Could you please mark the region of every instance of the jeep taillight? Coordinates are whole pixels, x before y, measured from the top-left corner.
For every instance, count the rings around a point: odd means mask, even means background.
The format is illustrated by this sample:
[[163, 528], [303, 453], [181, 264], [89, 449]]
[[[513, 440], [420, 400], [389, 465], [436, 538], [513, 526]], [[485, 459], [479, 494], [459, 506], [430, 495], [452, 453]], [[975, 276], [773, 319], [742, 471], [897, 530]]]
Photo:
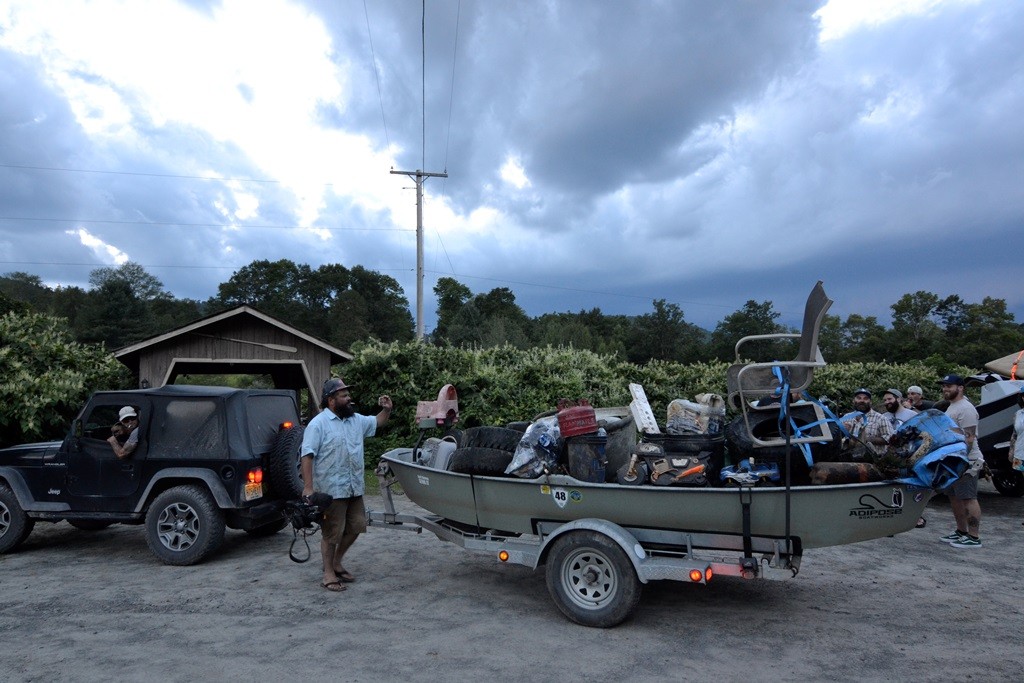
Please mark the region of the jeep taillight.
[[250, 483], [260, 484], [263, 480], [263, 473], [262, 468], [258, 467], [249, 470], [247, 476], [247, 481]]

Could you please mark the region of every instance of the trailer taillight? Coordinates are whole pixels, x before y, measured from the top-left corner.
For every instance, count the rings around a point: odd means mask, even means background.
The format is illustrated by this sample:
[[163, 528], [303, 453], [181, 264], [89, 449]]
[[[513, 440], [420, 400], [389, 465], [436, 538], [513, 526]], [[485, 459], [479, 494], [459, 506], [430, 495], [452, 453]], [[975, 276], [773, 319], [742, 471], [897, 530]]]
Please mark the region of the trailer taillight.
[[689, 573], [689, 578], [694, 582], [699, 582], [704, 578], [704, 574], [701, 570], [697, 569], [691, 569]]
[[281, 430], [290, 429], [294, 426], [294, 423], [290, 421], [286, 421], [286, 422], [281, 423]]
[[263, 480], [263, 473], [262, 468], [258, 467], [252, 469], [248, 471], [247, 477], [247, 481], [250, 483], [260, 484]]
[[507, 550], [501, 550], [498, 554], [498, 559], [502, 562], [507, 562], [510, 556]]
[[712, 578], [713, 574], [711, 566], [708, 566], [704, 572], [705, 576], [705, 582], [709, 582]]

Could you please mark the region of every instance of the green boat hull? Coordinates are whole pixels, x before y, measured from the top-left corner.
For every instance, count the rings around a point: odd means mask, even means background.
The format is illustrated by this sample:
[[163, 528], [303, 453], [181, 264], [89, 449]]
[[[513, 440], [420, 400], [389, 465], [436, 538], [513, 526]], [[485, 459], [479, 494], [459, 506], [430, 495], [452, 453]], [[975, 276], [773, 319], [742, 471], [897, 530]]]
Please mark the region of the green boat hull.
[[[535, 534], [538, 522], [564, 522], [589, 518], [604, 519], [626, 527], [738, 535], [743, 534], [743, 500], [750, 501], [750, 535], [767, 537], [786, 537], [786, 488], [777, 487], [737, 488], [633, 487], [610, 483], [586, 483], [565, 475], [552, 475], [530, 480], [514, 478], [470, 475], [435, 469], [412, 462], [412, 448], [399, 448], [382, 455], [410, 500], [431, 513], [449, 520], [485, 529], [524, 534]], [[790, 536], [799, 539], [803, 548], [835, 546], [885, 537], [912, 529], [934, 492], [891, 481], [873, 483], [792, 487], [790, 491]]]

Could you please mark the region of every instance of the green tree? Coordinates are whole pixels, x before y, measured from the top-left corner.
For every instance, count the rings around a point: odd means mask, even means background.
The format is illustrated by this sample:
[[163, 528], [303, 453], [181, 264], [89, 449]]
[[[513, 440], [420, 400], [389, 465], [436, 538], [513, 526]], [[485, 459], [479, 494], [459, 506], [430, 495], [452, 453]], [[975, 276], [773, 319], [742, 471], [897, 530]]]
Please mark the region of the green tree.
[[938, 313], [945, 325], [945, 343], [942, 349], [944, 358], [953, 363], [979, 369], [987, 362], [1024, 348], [1024, 330], [1014, 322], [1014, 316], [1006, 310], [1006, 300], [986, 296], [980, 304], [965, 303], [957, 294], [942, 301], [938, 307]]
[[445, 341], [450, 341], [450, 327], [461, 309], [472, 297], [472, 292], [468, 287], [452, 278], [446, 277], [440, 277], [434, 287], [433, 291], [437, 300], [437, 323], [431, 335], [432, 339], [436, 344]]
[[148, 337], [154, 332], [152, 314], [146, 303], [137, 297], [128, 282], [118, 279], [111, 279], [98, 288], [89, 292], [85, 307], [81, 313], [78, 340], [90, 343], [103, 343], [109, 348], [116, 349], [139, 341]]
[[39, 312], [44, 312], [48, 309], [52, 295], [51, 291], [43, 282], [39, 276], [20, 271], [6, 273], [0, 277], [0, 292], [12, 300], [24, 303], [33, 310]]
[[[772, 302], [767, 300], [760, 303], [749, 299], [742, 308], [726, 316], [716, 327], [711, 336], [710, 348], [712, 358], [723, 361], [735, 360], [735, 345], [743, 337], [752, 335], [771, 334], [789, 331], [776, 322], [780, 314], [774, 310]], [[794, 353], [790, 348], [792, 344], [783, 344], [773, 341], [754, 341], [743, 345], [740, 352], [749, 358], [758, 360], [792, 358]]]
[[919, 291], [913, 294], [906, 294], [891, 306], [893, 317], [893, 323], [887, 346], [887, 356], [889, 360], [901, 362], [927, 357], [941, 346], [943, 332], [938, 322], [938, 309], [940, 302], [938, 295], [927, 292]]
[[89, 283], [93, 289], [100, 289], [106, 284], [119, 281], [127, 284], [135, 298], [147, 302], [159, 299], [171, 298], [170, 294], [165, 291], [163, 283], [156, 277], [150, 274], [139, 264], [132, 262], [127, 262], [118, 267], [105, 267], [92, 270], [89, 277]]
[[850, 314], [840, 327], [843, 346], [843, 350], [836, 362], [876, 362], [885, 358], [886, 350], [888, 341], [885, 328], [878, 322], [876, 317]]
[[81, 344], [74, 340], [65, 320], [37, 313], [8, 313], [0, 316], [0, 443], [8, 445], [63, 437], [72, 418], [90, 393], [97, 390], [129, 388], [132, 378], [126, 368], [115, 360], [101, 345]]
[[699, 329], [685, 321], [683, 312], [677, 304], [668, 303], [663, 299], [657, 299], [653, 301], [654, 312], [636, 317], [627, 338], [626, 357], [630, 362], [645, 363], [651, 360], [665, 360], [685, 362], [693, 362], [704, 356], [703, 335]]

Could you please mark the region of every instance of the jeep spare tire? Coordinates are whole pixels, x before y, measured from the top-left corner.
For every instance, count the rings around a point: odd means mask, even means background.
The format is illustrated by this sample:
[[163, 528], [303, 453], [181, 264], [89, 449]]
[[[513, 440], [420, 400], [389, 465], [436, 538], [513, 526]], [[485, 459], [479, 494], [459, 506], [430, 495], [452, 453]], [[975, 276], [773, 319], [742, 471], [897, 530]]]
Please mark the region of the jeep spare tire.
[[290, 428], [281, 430], [276, 436], [272, 450], [265, 459], [265, 472], [270, 491], [273, 496], [288, 500], [298, 499], [301, 495], [303, 487], [300, 471], [300, 451], [304, 431], [304, 427], [297, 425]]

